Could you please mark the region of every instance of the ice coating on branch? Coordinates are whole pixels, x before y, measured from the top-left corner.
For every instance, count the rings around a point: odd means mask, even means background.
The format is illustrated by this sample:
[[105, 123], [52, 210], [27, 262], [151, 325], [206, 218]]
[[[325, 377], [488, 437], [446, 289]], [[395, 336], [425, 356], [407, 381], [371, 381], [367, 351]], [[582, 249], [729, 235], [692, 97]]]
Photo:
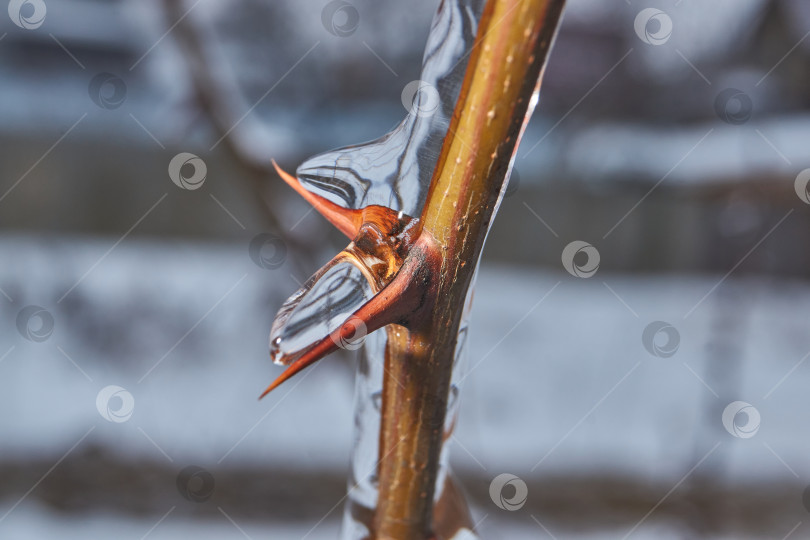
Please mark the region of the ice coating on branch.
[[469, 54], [476, 35], [477, 22], [483, 8], [483, 0], [468, 0], [457, 2], [442, 1], [434, 18], [426, 47], [420, 81], [414, 81], [405, 86], [402, 95], [403, 104], [409, 109], [407, 117], [391, 132], [376, 140], [363, 144], [351, 146], [317, 155], [304, 162], [297, 170], [297, 176], [307, 189], [345, 208], [358, 209], [371, 205], [381, 205], [412, 216], [420, 214], [462, 84]]
[[373, 295], [369, 284], [359, 268], [350, 262], [345, 262], [336, 258], [323, 268], [283, 304], [276, 317], [270, 333], [270, 350], [273, 361], [278, 364], [287, 365], [299, 357], [314, 343], [343, 325], [352, 314]]
[[[287, 182], [331, 222], [354, 241], [284, 306], [273, 329], [274, 358], [290, 365], [265, 391], [263, 396], [358, 335], [371, 332], [358, 369], [356, 426], [359, 433], [344, 521], [343, 539], [393, 538], [448, 539], [476, 538], [475, 524], [460, 492], [447, 474], [447, 452], [455, 423], [461, 370], [458, 365], [467, 347], [466, 315], [483, 242], [503, 193], [520, 138], [536, 99], [536, 92], [565, 0], [488, 1], [477, 32], [479, 13], [470, 1], [443, 1], [432, 26], [421, 80], [406, 84], [403, 100], [410, 113], [390, 134], [370, 143], [341, 149], [307, 160]], [[468, 297], [462, 314], [459, 309], [464, 293]]]
[[335, 341], [335, 331], [373, 298], [373, 294], [393, 278], [402, 263], [402, 254], [411, 240], [408, 229], [418, 222], [461, 89], [470, 53], [485, 0], [442, 1], [433, 20], [423, 61], [421, 79], [406, 84], [401, 97], [408, 113], [405, 119], [389, 133], [374, 141], [321, 154], [307, 160], [299, 167], [295, 177], [277, 168], [281, 177], [333, 224], [353, 240], [349, 248], [318, 272], [282, 306], [273, 324], [270, 337], [271, 356], [275, 363], [291, 366], [281, 380], [328, 353], [325, 340]]
[[[320, 270], [283, 304], [274, 321], [270, 335], [270, 354], [275, 363], [288, 366], [305, 357], [299, 364], [297, 371], [336, 348], [355, 349], [362, 345], [352, 340], [364, 338], [366, 332], [374, 329], [365, 327], [368, 320], [359, 319], [361, 308], [372, 309], [369, 305], [375, 294], [391, 282], [403, 264], [403, 255], [410, 247], [418, 221], [384, 207], [372, 206], [363, 211], [365, 221], [359, 226], [353, 242]], [[346, 335], [346, 324], [353, 329], [349, 334], [363, 334], [354, 336]], [[379, 303], [370, 313], [380, 313], [381, 307]], [[324, 347], [330, 340], [334, 348]]]

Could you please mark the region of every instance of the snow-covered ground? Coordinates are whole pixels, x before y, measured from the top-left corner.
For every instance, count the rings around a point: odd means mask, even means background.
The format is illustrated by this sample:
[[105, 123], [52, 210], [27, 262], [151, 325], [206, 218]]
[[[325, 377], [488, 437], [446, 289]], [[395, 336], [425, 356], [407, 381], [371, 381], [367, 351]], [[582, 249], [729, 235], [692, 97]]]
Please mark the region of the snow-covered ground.
[[[674, 488], [672, 498], [694, 478], [713, 478], [725, 486], [806, 485], [810, 476], [810, 409], [808, 399], [810, 335], [807, 331], [810, 284], [716, 276], [633, 276], [601, 274], [583, 280], [564, 273], [483, 265], [473, 308], [459, 428], [452, 439], [454, 468], [490, 479], [508, 471], [530, 484], [529, 498], [549, 495], [530, 491], [546, 478], [611, 474]], [[298, 287], [289, 259], [280, 269], [266, 270], [252, 263], [246, 242], [230, 245], [149, 242], [129, 239], [109, 251], [116, 241], [4, 236], [0, 241], [0, 457], [1, 463], [66, 462], [86, 446], [97, 446], [124, 462], [150, 461], [179, 471], [189, 464], [214, 470], [232, 466], [345, 471], [351, 447], [353, 373], [342, 359], [327, 359], [258, 403], [255, 398], [278, 371], [267, 357], [268, 328], [281, 301]], [[168, 498], [163, 511], [141, 517], [114, 512], [52, 513], [30, 485], [0, 490], [0, 538], [97, 538], [114, 531], [118, 538], [241, 538], [225, 507], [201, 523], [186, 513], [170, 513], [152, 532], [150, 528], [177, 503]], [[536, 538], [548, 534], [531, 519], [547, 524], [546, 518], [483, 505], [475, 513], [487, 538]], [[314, 522], [238, 523], [249, 537], [300, 538], [309, 532]], [[53, 332], [43, 340], [35, 336], [48, 333], [34, 319], [27, 327], [35, 341], [22, 337], [18, 314], [28, 305], [42, 306], [53, 319]], [[633, 534], [632, 538], [682, 538], [677, 528], [658, 522], [654, 511]], [[752, 432], [757, 411], [762, 419], [752, 437], [734, 437], [723, 425], [723, 411], [735, 400], [752, 405], [726, 424]], [[678, 333], [669, 344], [661, 332], [656, 337], [659, 353], [642, 338], [646, 327], [657, 320], [669, 323]], [[335, 538], [340, 506], [306, 538]], [[594, 539], [623, 537], [634, 524], [604, 533], [563, 531], [565, 537]], [[803, 516], [770, 529], [767, 537], [783, 537]], [[792, 537], [807, 537], [810, 530], [802, 524]], [[101, 394], [111, 384], [125, 389]], [[794, 505], [803, 512], [799, 488]]]

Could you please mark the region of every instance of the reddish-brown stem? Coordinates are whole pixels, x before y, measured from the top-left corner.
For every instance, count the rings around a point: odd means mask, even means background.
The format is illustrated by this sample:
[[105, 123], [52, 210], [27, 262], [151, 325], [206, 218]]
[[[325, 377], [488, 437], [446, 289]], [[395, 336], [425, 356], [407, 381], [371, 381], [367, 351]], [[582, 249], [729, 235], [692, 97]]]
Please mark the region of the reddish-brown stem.
[[[297, 180], [279, 171], [286, 181], [347, 235], [358, 234], [345, 252], [355, 254], [361, 268], [365, 253], [370, 259], [387, 261], [375, 273], [366, 268], [377, 294], [352, 315], [364, 322], [370, 332], [388, 324], [380, 440], [379, 495], [370, 532], [375, 540], [424, 540], [438, 537], [434, 524], [434, 499], [457, 336], [467, 293], [513, 156], [535, 102], [541, 76], [565, 0], [488, 0], [482, 15], [460, 93], [420, 219], [394, 217], [390, 208], [370, 207], [358, 211], [342, 209], [305, 190]], [[354, 334], [354, 327], [345, 325], [317, 342], [301, 355], [266, 392], [335, 349], [338, 341]], [[386, 253], [377, 252], [373, 238], [385, 238]]]
[[408, 331], [389, 339], [384, 390], [381, 444], [380, 489], [373, 530], [376, 539], [424, 540], [433, 536], [433, 502], [449, 389], [459, 326], [467, 292], [511, 161], [534, 102], [541, 74], [565, 0], [489, 0], [485, 6], [461, 91], [419, 224], [422, 228], [415, 246], [423, 267], [421, 288], [432, 303], [422, 318], [409, 320]]

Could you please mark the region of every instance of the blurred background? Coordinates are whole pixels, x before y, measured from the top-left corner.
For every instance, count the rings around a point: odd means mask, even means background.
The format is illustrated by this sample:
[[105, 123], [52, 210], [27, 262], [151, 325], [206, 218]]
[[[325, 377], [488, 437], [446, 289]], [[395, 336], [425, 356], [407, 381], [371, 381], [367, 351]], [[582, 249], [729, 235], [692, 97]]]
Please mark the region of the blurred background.
[[[0, 539], [66, 538], [336, 538], [340, 521], [353, 434], [353, 359], [338, 354], [259, 403], [255, 398], [277, 373], [266, 353], [269, 327], [281, 302], [347, 242], [272, 173], [270, 157], [290, 171], [314, 153], [379, 137], [404, 118], [401, 90], [420, 75], [421, 56], [437, 1], [394, 2], [303, 0], [12, 0], [0, 19]], [[810, 75], [810, 4], [802, 0], [569, 1], [539, 101], [515, 162], [515, 171], [487, 244], [477, 285], [458, 429], [451, 440], [453, 468], [466, 490], [483, 538], [810, 538], [810, 412], [806, 389], [810, 381], [810, 249]], [[507, 472], [529, 489], [525, 503], [514, 509], [489, 493], [492, 480]], [[172, 182], [169, 163], [181, 152], [198, 157], [182, 174], [193, 183]]]

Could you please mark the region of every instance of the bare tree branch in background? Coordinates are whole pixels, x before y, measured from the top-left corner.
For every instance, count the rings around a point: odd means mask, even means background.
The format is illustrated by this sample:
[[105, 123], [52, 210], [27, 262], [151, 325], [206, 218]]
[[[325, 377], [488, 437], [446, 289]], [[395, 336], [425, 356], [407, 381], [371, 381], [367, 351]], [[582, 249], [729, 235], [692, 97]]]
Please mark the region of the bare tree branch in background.
[[312, 259], [319, 249], [313, 249], [312, 241], [302, 241], [282, 225], [277, 216], [277, 205], [271, 196], [270, 181], [276, 180], [277, 175], [271, 163], [273, 149], [269, 130], [253, 115], [249, 114], [250, 107], [243, 99], [234, 75], [228, 68], [228, 64], [210, 43], [214, 43], [214, 31], [204, 16], [195, 16], [195, 12], [187, 13], [188, 7], [183, 0], [161, 0], [167, 26], [175, 25], [172, 34], [185, 59], [194, 94], [192, 98], [194, 104], [204, 113], [220, 136], [219, 140], [233, 161], [243, 170], [256, 196], [252, 199], [260, 204], [259, 213], [297, 255], [291, 258], [298, 261]]

